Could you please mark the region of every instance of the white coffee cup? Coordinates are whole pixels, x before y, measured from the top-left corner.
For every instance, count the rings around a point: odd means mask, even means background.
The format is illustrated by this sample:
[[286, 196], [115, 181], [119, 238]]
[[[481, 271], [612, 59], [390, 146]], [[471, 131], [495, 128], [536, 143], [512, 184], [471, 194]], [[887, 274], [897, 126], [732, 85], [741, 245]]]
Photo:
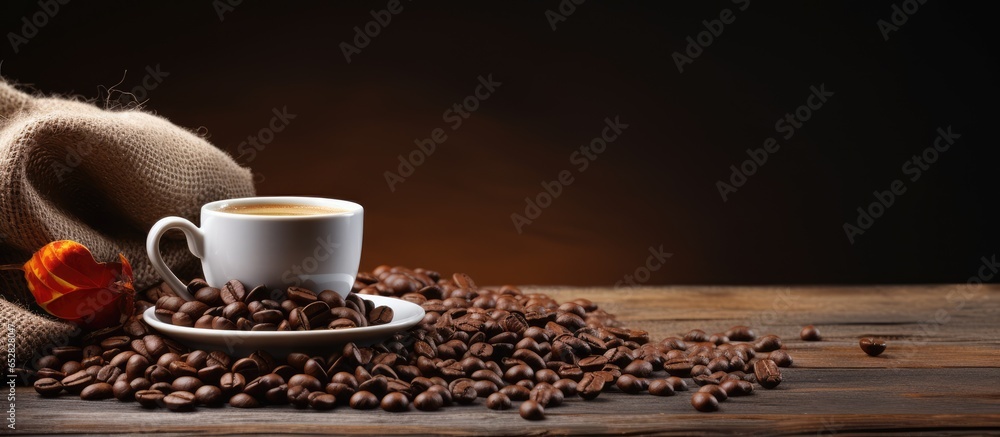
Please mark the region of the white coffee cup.
[[[282, 289], [292, 286], [301, 286], [317, 292], [330, 289], [346, 297], [355, 282], [360, 262], [363, 228], [363, 208], [359, 204], [341, 200], [307, 197], [255, 197], [214, 201], [201, 207], [201, 228], [181, 217], [165, 217], [152, 226], [147, 238], [147, 253], [155, 269], [178, 295], [188, 300], [193, 300], [186, 287], [163, 261], [159, 251], [159, 240], [170, 228], [184, 231], [191, 252], [201, 260], [206, 281], [213, 287], [221, 287], [230, 280], [237, 279], [249, 288], [264, 285], [271, 289]], [[261, 204], [297, 205], [337, 210], [309, 215], [260, 215], [222, 211], [228, 208]]]

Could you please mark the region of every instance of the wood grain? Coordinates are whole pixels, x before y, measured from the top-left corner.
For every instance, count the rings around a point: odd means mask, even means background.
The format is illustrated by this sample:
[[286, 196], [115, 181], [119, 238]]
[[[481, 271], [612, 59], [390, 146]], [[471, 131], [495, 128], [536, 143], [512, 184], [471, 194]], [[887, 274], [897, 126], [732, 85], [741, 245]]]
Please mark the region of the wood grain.
[[[328, 412], [273, 407], [255, 410], [202, 409], [190, 414], [143, 410], [135, 404], [110, 401], [87, 402], [73, 398], [41, 399], [29, 388], [17, 389], [17, 434], [138, 433], [155, 432], [180, 435], [287, 434], [341, 433], [390, 435], [433, 434], [529, 435], [596, 434], [641, 435], [649, 434], [746, 433], [762, 435], [864, 433], [892, 431], [911, 433], [963, 432], [971, 434], [1000, 433], [1000, 287], [988, 286], [972, 289], [962, 286], [880, 286], [868, 287], [668, 287], [621, 290], [565, 288], [531, 288], [567, 300], [580, 297], [594, 300], [629, 326], [649, 330], [654, 337], [678, 335], [696, 327], [715, 333], [736, 325], [754, 326], [760, 334], [772, 333], [782, 336], [796, 364], [785, 371], [785, 380], [776, 390], [757, 389], [751, 396], [726, 400], [718, 413], [696, 413], [691, 407], [686, 392], [668, 398], [607, 392], [591, 403], [575, 398], [547, 411], [547, 419], [538, 423], [521, 420], [515, 411], [494, 412], [485, 408], [481, 400], [472, 406], [451, 408], [435, 413], [411, 412], [399, 414], [343, 408]], [[867, 357], [857, 346], [858, 336], [877, 335], [889, 337], [889, 348], [881, 357]], [[806, 324], [817, 324], [825, 337], [823, 342], [801, 342], [797, 332]]]

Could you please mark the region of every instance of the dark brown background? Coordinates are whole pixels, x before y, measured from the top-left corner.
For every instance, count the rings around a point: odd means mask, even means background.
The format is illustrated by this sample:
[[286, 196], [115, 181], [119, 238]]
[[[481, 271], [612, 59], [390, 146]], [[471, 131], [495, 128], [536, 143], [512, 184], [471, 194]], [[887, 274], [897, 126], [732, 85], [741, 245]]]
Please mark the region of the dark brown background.
[[[285, 107], [297, 117], [248, 163], [259, 176], [259, 193], [330, 196], [358, 201], [367, 208], [363, 269], [385, 262], [469, 273], [484, 283], [613, 284], [645, 263], [651, 245], [675, 254], [648, 283], [824, 283], [965, 281], [997, 248], [996, 121], [997, 63], [991, 19], [976, 3], [926, 2], [886, 43], [875, 23], [891, 15], [893, 2], [752, 2], [682, 74], [670, 58], [723, 9], [740, 6], [729, 2], [584, 3], [552, 32], [544, 13], [559, 2], [403, 2], [403, 11], [348, 64], [339, 49], [385, 0], [332, 5], [298, 2], [243, 2], [220, 20], [211, 2], [69, 2], [16, 53], [3, 43], [2, 76], [45, 92], [72, 93], [118, 105], [127, 101], [107, 88], [130, 90], [141, 84], [147, 65], [170, 74], [146, 95], [145, 108], [193, 130], [202, 128], [217, 146], [239, 156], [239, 143], [268, 124], [272, 109]], [[724, 204], [714, 184], [774, 132], [774, 121], [805, 102], [810, 86], [823, 83], [836, 95]], [[841, 226], [901, 174], [901, 164], [933, 143], [936, 128], [950, 125], [963, 136], [852, 246]], [[618, 115], [630, 127], [584, 172], [520, 235], [509, 217], [563, 170], [572, 168], [570, 154], [599, 133], [605, 117]], [[448, 129], [448, 140], [391, 193], [383, 176], [437, 126]], [[447, 127], [441, 113], [474, 91], [478, 76], [491, 74], [502, 84], [456, 132]], [[0, 3], [0, 32], [21, 32], [23, 18], [41, 10], [36, 1]]]

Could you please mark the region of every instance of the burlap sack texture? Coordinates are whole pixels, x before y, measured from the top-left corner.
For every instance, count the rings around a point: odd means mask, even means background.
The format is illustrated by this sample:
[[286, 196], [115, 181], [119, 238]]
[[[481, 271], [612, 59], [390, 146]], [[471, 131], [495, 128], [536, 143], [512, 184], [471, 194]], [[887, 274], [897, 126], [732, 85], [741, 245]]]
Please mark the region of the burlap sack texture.
[[[75, 239], [90, 249], [98, 261], [113, 261], [123, 252], [134, 268], [136, 290], [144, 290], [160, 281], [145, 253], [145, 237], [151, 225], [164, 216], [175, 215], [197, 222], [200, 206], [210, 201], [254, 195], [251, 172], [200, 137], [160, 117], [138, 110], [105, 110], [87, 102], [61, 98], [36, 96], [20, 91], [0, 78], [0, 264], [25, 263], [37, 249], [54, 240]], [[40, 315], [19, 271], [0, 271], [0, 319], [5, 330], [11, 322], [17, 327], [16, 350], [21, 364], [45, 346], [64, 343], [76, 328]], [[199, 265], [179, 233], [171, 239], [165, 238], [160, 247], [165, 259], [183, 279], [199, 274]]]

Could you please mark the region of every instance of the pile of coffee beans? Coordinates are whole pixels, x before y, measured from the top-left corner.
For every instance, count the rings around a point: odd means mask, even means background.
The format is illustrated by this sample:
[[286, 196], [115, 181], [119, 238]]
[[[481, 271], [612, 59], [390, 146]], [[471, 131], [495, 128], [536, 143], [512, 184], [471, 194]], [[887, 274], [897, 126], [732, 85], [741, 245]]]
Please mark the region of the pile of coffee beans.
[[261, 331], [291, 331], [353, 328], [379, 325], [392, 322], [393, 310], [387, 306], [377, 306], [352, 291], [345, 299], [335, 291], [327, 290], [317, 293], [303, 287], [290, 287], [286, 290], [270, 290], [261, 285], [248, 291], [239, 280], [231, 280], [221, 288], [212, 287], [199, 278], [188, 284], [188, 292], [195, 297], [195, 301], [186, 301], [178, 296], [168, 295], [160, 297], [155, 304], [155, 313], [170, 320], [173, 325], [209, 329]]
[[[381, 266], [370, 273], [359, 273], [352, 295], [341, 301], [326, 292], [317, 293], [294, 287], [284, 291], [282, 300], [257, 289], [248, 292], [236, 280], [217, 290], [198, 280], [190, 283], [198, 302], [178, 302], [165, 285], [150, 291], [148, 298], [156, 301], [157, 312], [187, 324], [186, 315], [194, 326], [227, 329], [255, 329], [263, 323], [292, 330], [331, 326], [345, 317], [358, 326], [384, 320], [359, 294], [394, 296], [421, 305], [427, 312], [420, 324], [368, 348], [351, 343], [335, 347], [323, 355], [291, 354], [277, 358], [261, 350], [241, 359], [219, 351], [191, 350], [154, 332], [139, 318], [133, 318], [117, 333], [78, 347], [59, 347], [38, 362], [35, 389], [41, 396], [77, 395], [86, 400], [114, 398], [146, 407], [182, 411], [227, 404], [240, 409], [282, 405], [323, 410], [338, 408], [435, 411], [454, 404], [466, 405], [481, 402], [491, 410], [516, 409], [525, 420], [544, 420], [547, 409], [558, 408], [576, 397], [587, 402], [608, 391], [668, 397], [697, 385], [690, 402], [697, 411], [715, 411], [725, 399], [752, 394], [755, 384], [770, 389], [782, 382], [781, 368], [792, 364], [779, 336], [759, 336], [750, 328], [741, 325], [713, 335], [697, 329], [680, 336], [653, 341], [645, 331], [621, 327], [614, 317], [584, 298], [561, 303], [542, 293], [524, 293], [516, 287], [480, 288], [464, 273], [445, 278], [431, 270]], [[333, 313], [336, 308], [350, 309], [358, 315], [338, 317]], [[317, 303], [325, 304], [329, 311], [304, 311]], [[137, 314], [155, 304], [139, 300]], [[253, 317], [269, 310], [275, 316]]]

